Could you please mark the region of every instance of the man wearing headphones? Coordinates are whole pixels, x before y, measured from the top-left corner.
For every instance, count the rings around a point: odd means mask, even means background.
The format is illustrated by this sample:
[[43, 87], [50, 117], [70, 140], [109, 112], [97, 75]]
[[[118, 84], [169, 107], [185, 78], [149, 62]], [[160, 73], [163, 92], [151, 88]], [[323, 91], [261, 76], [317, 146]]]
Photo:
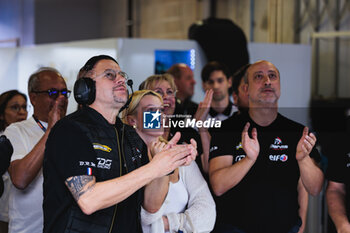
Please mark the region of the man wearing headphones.
[[[120, 110], [127, 101], [128, 96], [125, 73], [121, 72], [118, 63], [112, 57], [101, 55], [90, 58], [81, 70], [87, 78], [79, 79], [75, 87], [75, 98], [83, 105], [82, 109], [62, 119], [52, 131], [48, 140], [44, 164], [44, 232], [89, 232], [93, 233], [106, 232], [142, 232], [140, 221], [140, 211], [141, 205], [150, 212], [156, 212], [160, 207], [163, 200], [150, 195], [159, 182], [166, 184], [166, 179], [162, 178], [179, 166], [188, 164], [194, 159], [196, 154], [195, 145], [175, 145], [178, 137], [169, 142], [169, 149], [156, 153], [148, 163], [147, 148], [134, 129], [123, 124], [117, 116]], [[141, 188], [146, 185], [145, 189]]]

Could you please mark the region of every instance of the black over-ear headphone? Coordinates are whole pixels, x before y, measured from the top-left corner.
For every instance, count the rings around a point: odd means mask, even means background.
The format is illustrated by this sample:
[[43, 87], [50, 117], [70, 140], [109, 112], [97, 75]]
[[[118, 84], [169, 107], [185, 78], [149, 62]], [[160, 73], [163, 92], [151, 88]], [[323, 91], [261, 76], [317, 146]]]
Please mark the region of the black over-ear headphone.
[[85, 105], [89, 105], [93, 103], [95, 99], [96, 95], [96, 88], [95, 81], [92, 79], [87, 77], [83, 77], [76, 80], [76, 81], [74, 85], [74, 97], [77, 103], [80, 104]]
[[[95, 100], [96, 94], [96, 85], [94, 80], [90, 78], [86, 77], [82, 77], [84, 78], [80, 78], [75, 82], [74, 87], [74, 97], [77, 103], [80, 104], [84, 105], [88, 105], [92, 104]], [[132, 94], [128, 99], [125, 105], [121, 108], [119, 112], [120, 112], [127, 108], [129, 105], [132, 99], [133, 93], [133, 82], [130, 78], [128, 81], [127, 79], [127, 85], [131, 88]]]

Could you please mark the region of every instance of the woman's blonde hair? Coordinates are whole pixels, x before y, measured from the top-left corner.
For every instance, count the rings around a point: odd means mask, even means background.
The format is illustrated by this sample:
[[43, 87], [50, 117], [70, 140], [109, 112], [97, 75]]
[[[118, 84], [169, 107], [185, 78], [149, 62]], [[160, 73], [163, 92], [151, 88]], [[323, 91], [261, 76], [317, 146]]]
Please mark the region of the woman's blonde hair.
[[167, 81], [170, 85], [171, 89], [175, 92], [177, 91], [173, 76], [171, 74], [165, 73], [166, 74], [161, 74], [149, 76], [145, 81], [143, 81], [139, 87], [139, 90], [153, 90], [157, 82], [163, 81]]
[[121, 118], [123, 122], [123, 123], [128, 124], [127, 118], [128, 117], [126, 116], [138, 114], [136, 110], [142, 98], [147, 95], [152, 95], [158, 97], [162, 104], [163, 104], [163, 101], [161, 96], [157, 93], [151, 90], [138, 90], [140, 91], [135, 91], [132, 96], [132, 99], [130, 103], [128, 108], [125, 109], [122, 113]]

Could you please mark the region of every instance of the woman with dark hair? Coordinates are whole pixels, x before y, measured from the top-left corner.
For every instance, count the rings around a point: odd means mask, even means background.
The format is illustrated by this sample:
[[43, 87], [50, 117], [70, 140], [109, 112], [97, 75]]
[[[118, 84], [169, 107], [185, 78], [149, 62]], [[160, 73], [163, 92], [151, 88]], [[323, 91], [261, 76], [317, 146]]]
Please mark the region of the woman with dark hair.
[[2, 133], [9, 124], [20, 121], [25, 120], [27, 117], [27, 99], [26, 95], [16, 90], [12, 90], [5, 92], [0, 95], [0, 133]]
[[[5, 92], [0, 95], [0, 134], [1, 136], [6, 127], [12, 123], [24, 120], [27, 118], [27, 99], [26, 95], [16, 90], [12, 90]], [[0, 177], [2, 174], [2, 179], [0, 179], [0, 190], [2, 189], [4, 192], [0, 199], [0, 232], [8, 232], [8, 203], [9, 191], [11, 183], [10, 178], [7, 172], [3, 175], [1, 171]], [[4, 156], [4, 153], [0, 153], [1, 156]], [[7, 170], [6, 168], [1, 170]]]

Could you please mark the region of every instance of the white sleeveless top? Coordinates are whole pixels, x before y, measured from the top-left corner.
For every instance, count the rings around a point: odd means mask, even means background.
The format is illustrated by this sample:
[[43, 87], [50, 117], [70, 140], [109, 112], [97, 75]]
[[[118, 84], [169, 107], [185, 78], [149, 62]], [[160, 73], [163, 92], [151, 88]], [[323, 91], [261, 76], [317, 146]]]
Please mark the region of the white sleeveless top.
[[181, 175], [176, 183], [169, 182], [169, 187], [168, 194], [165, 200], [166, 206], [164, 211], [164, 215], [165, 215], [169, 213], [182, 213], [185, 211], [188, 201], [189, 198], [187, 190], [181, 177]]

